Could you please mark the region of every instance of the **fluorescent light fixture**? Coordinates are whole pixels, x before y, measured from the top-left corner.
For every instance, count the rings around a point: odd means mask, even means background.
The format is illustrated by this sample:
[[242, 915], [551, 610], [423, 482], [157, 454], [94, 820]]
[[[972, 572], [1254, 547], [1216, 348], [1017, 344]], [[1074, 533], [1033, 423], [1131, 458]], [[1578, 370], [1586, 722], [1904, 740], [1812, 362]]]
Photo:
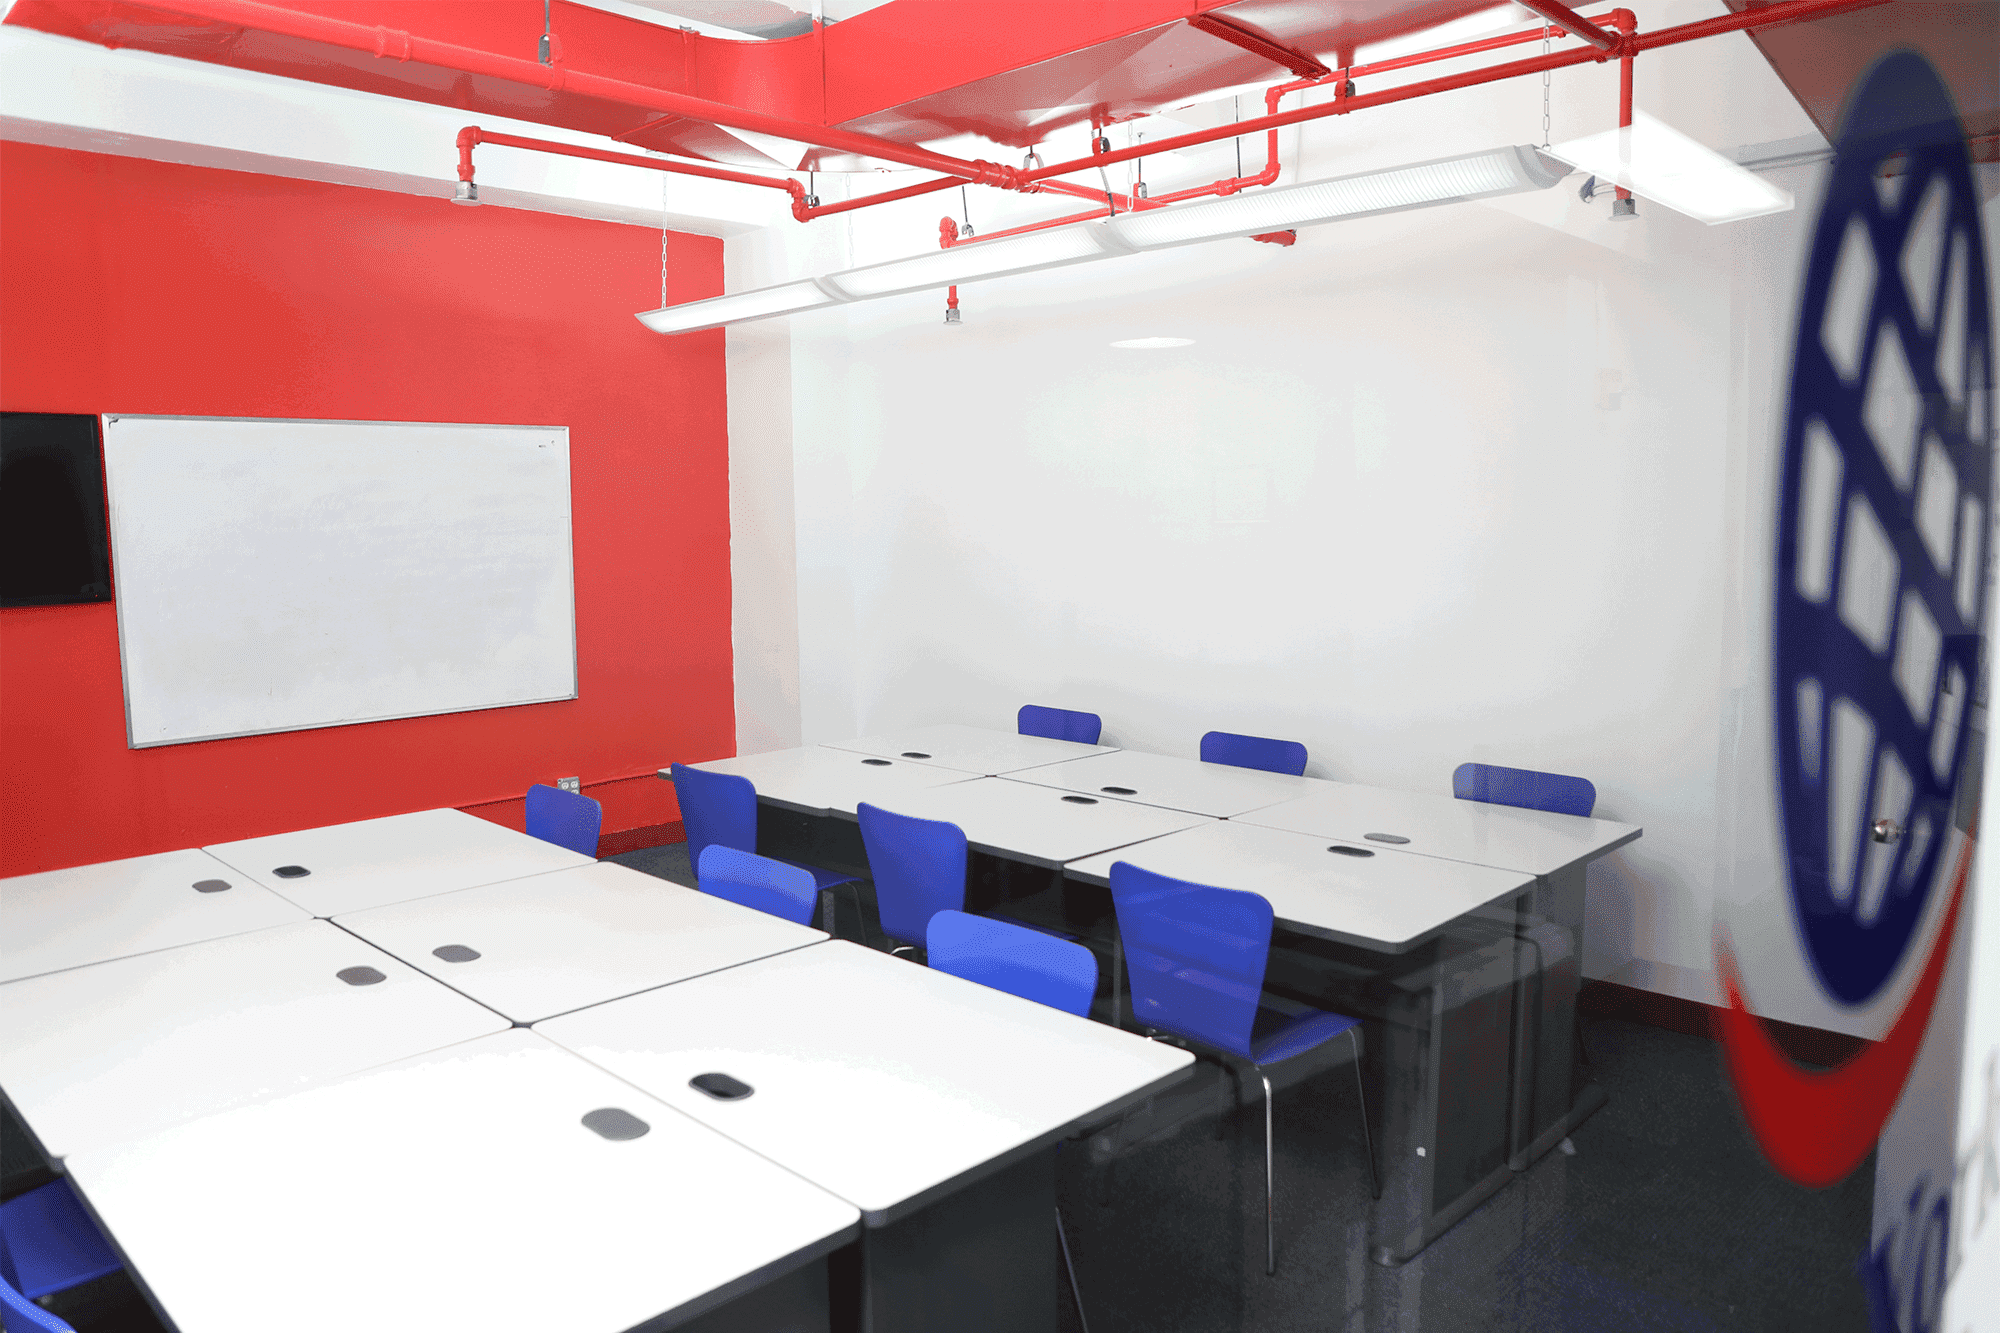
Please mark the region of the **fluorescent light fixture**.
[[1104, 223], [1084, 223], [992, 241], [983, 241], [851, 270], [824, 280], [852, 300], [942, 287], [1020, 272], [1051, 268], [1131, 252]]
[[1550, 155], [1655, 203], [1711, 225], [1790, 210], [1794, 207], [1793, 195], [1644, 113], [1634, 112], [1634, 124], [1552, 146]]
[[668, 334], [699, 330], [805, 310], [833, 303], [841, 299], [823, 290], [812, 278], [792, 283], [699, 301], [673, 305], [634, 316], [653, 332]]
[[[1527, 146], [1509, 146], [1474, 154], [1236, 196], [1210, 203], [1155, 209], [992, 240], [986, 240], [783, 285], [664, 308], [636, 316], [646, 327], [666, 335], [802, 311], [829, 304], [925, 290], [1222, 238], [1256, 235], [1337, 220], [1549, 188], [1569, 173], [1563, 164]], [[1113, 345], [1183, 345], [1183, 340], [1147, 339]]]
[[1144, 337], [1115, 341], [1109, 344], [1112, 348], [1142, 350], [1158, 350], [1192, 345], [1195, 340], [1181, 337]]
[[1150, 250], [1225, 238], [1261, 234], [1332, 221], [1548, 188], [1568, 174], [1562, 165], [1525, 146], [1510, 146], [1478, 153], [1334, 179], [1237, 195], [1210, 203], [1124, 214], [1114, 223], [1118, 236], [1135, 249]]

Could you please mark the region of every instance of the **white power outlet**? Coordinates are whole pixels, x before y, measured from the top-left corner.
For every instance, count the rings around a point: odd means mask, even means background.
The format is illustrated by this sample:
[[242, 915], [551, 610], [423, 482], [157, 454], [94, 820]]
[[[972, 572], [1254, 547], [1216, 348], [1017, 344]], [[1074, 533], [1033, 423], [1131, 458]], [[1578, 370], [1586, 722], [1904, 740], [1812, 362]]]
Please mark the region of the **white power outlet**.
[[580, 777], [572, 776], [557, 779], [555, 786], [562, 790], [580, 794]]

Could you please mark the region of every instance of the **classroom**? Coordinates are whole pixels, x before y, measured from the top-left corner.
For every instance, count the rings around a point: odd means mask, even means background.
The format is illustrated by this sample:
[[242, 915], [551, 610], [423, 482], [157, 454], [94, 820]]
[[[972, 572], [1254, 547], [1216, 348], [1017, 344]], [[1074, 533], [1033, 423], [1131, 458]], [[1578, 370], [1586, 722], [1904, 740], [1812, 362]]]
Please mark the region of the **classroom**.
[[1633, 0], [1620, 9], [1488, 0], [121, 0], [0, 3], [0, 1149], [0, 1326], [88, 1333], [351, 1329], [1190, 1330], [2000, 1329], [1992, 1147], [2000, 1128], [2000, 912], [1973, 851], [1984, 798], [2000, 131], [2000, 8], [1981, 0]]

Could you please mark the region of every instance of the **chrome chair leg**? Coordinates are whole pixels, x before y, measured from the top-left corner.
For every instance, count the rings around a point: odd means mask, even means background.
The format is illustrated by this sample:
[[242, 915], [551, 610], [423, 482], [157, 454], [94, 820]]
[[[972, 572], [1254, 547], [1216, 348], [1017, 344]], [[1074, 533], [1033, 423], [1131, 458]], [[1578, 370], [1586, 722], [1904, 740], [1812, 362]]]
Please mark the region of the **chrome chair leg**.
[[1057, 1231], [1065, 1266], [1083, 1333], [1088, 1333], [1088, 1326], [1077, 1278], [1072, 1261], [1059, 1205], [1055, 1210]]
[[1273, 1140], [1272, 1093], [1268, 1076], [1259, 1071], [1264, 1093], [1266, 1206], [1267, 1252], [1267, 1276], [1275, 1274], [1274, 1207], [1273, 1196]]
[[1360, 1057], [1357, 1034], [1359, 1025], [1348, 1028], [1354, 1053], [1354, 1067], [1357, 1086], [1357, 1093], [1364, 1133], [1364, 1142], [1370, 1170], [1372, 1197], [1379, 1201], [1381, 1193], [1365, 1100], [1365, 1087], [1361, 1076]]

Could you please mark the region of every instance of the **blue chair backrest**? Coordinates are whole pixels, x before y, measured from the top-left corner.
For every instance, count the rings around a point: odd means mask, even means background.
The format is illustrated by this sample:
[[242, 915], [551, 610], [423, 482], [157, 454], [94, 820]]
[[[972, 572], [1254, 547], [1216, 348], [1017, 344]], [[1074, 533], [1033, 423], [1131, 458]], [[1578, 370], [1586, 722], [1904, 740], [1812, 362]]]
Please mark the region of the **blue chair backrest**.
[[0, 1279], [0, 1327], [7, 1333], [75, 1333], [73, 1326], [25, 1298], [8, 1282]]
[[1101, 718], [1097, 714], [1035, 705], [1023, 705], [1017, 715], [1017, 734], [1096, 745], [1101, 734]]
[[876, 894], [879, 920], [885, 932], [905, 944], [924, 945], [931, 917], [940, 910], [963, 910], [967, 869], [967, 844], [963, 832], [955, 824], [900, 815], [863, 802], [858, 805], [857, 814]]
[[1585, 778], [1469, 762], [1459, 766], [1453, 773], [1453, 793], [1456, 798], [1587, 817], [1593, 812], [1595, 798], [1595, 786]]
[[1274, 916], [1270, 903], [1258, 894], [1197, 884], [1150, 872], [1121, 860], [1111, 867], [1111, 889], [1129, 973], [1134, 1016], [1141, 1024], [1186, 1036], [1247, 1058], [1267, 963]]
[[87, 1213], [67, 1178], [54, 1180], [0, 1204], [0, 1280], [31, 1304], [33, 1298], [60, 1292], [123, 1268], [121, 1260]]
[[814, 878], [809, 870], [719, 844], [712, 844], [703, 850], [697, 863], [697, 878], [700, 891], [803, 925], [810, 923], [817, 895]]
[[526, 831], [533, 837], [556, 844], [583, 855], [596, 856], [602, 821], [602, 805], [593, 798], [544, 784], [529, 787], [526, 798]]
[[929, 967], [1080, 1016], [1087, 1015], [1096, 990], [1098, 971], [1096, 959], [1087, 946], [1053, 937], [1026, 927], [952, 910], [940, 910], [931, 917], [926, 935]]
[[758, 822], [756, 790], [750, 780], [739, 775], [714, 773], [675, 763], [670, 768], [684, 825], [691, 863], [698, 867], [703, 850], [712, 845], [720, 845], [747, 852], [755, 852]]
[[1308, 758], [1306, 747], [1298, 742], [1213, 731], [1202, 736], [1199, 758], [1204, 762], [1224, 764], [1302, 777]]

